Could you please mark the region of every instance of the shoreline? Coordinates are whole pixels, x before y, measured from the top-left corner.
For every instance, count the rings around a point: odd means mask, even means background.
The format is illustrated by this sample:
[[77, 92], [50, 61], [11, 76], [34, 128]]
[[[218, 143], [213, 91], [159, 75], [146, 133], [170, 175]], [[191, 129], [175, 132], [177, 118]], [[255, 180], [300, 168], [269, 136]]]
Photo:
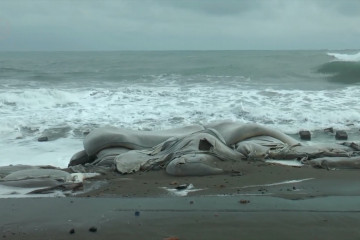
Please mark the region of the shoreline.
[[[236, 238], [253, 239], [335, 239], [345, 238], [354, 239], [360, 235], [358, 224], [360, 220], [360, 182], [358, 178], [358, 170], [337, 170], [331, 171], [304, 166], [300, 167], [293, 167], [261, 162], [240, 162], [236, 166], [232, 164], [226, 174], [197, 177], [175, 177], [168, 175], [163, 171], [153, 171], [122, 175], [112, 172], [98, 177], [87, 179], [84, 183], [85, 192], [70, 197], [50, 197], [8, 198], [0, 199], [0, 219], [1, 233], [4, 239], [120, 239], [178, 239], [232, 239]], [[184, 196], [174, 193], [182, 193], [187, 189], [175, 190], [184, 184], [190, 184], [194, 187]]]
[[120, 198], [74, 198], [0, 199], [2, 235], [4, 239], [122, 239], [232, 239], [236, 238], [253, 239], [322, 239], [356, 239], [360, 233], [358, 226], [360, 219], [360, 197], [348, 197], [344, 196], [315, 198], [297, 201], [267, 196], [247, 196], [245, 201], [236, 196], [218, 197], [214, 196], [192, 197]]

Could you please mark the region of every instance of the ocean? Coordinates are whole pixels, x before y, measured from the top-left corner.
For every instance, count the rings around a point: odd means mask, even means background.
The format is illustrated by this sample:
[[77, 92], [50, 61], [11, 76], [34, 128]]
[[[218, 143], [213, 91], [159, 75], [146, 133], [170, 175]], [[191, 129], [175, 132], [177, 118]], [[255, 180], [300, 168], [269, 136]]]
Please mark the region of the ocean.
[[[213, 121], [230, 119], [246, 123], [253, 122], [276, 128], [288, 134], [295, 134], [300, 130], [320, 131], [330, 127], [349, 131], [359, 135], [360, 121], [360, 50], [334, 51], [320, 50], [318, 51], [143, 51], [85, 52], [0, 52], [0, 165], [19, 164], [66, 166], [74, 153], [83, 149], [82, 142], [85, 133], [97, 127], [109, 125], [141, 130], [167, 129], [192, 124], [205, 124]], [[50, 140], [46, 142], [38, 142], [38, 137], [47, 136]]]

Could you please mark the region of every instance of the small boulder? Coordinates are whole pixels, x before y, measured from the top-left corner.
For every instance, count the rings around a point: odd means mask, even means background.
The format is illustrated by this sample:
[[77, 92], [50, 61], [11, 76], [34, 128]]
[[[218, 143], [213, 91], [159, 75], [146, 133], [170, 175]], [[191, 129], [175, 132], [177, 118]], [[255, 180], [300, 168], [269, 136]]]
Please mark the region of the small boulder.
[[311, 135], [310, 131], [304, 130], [300, 131], [299, 130], [300, 139], [303, 140], [311, 140]]
[[40, 137], [37, 139], [39, 143], [40, 142], [44, 142], [49, 140], [47, 136], [44, 136]]
[[336, 140], [346, 140], [348, 139], [348, 135], [347, 135], [346, 131], [340, 130], [338, 131], [336, 131], [336, 135], [335, 136]]

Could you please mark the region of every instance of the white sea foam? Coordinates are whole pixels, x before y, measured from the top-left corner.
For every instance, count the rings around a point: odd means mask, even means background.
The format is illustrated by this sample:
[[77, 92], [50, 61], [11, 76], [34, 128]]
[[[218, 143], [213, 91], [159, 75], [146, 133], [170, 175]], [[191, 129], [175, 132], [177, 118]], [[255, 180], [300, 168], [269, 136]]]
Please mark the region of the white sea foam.
[[296, 160], [266, 160], [266, 162], [271, 163], [283, 165], [288, 166], [290, 166], [299, 167], [304, 165], [300, 162]]
[[[163, 86], [135, 86], [130, 84], [111, 88], [85, 88], [55, 89], [47, 88], [37, 89], [29, 88], [0, 90], [0, 165], [17, 164], [49, 164], [62, 167], [66, 166], [72, 154], [82, 149], [82, 131], [99, 126], [110, 125], [142, 130], [151, 130], [171, 128], [197, 123], [205, 124], [211, 121], [229, 119], [245, 122], [255, 122], [276, 128], [288, 133], [295, 133], [299, 130], [304, 129], [312, 130], [330, 127], [348, 129], [351, 123], [353, 128], [360, 128], [360, 107], [356, 100], [360, 94], [360, 88], [355, 86], [340, 89], [319, 91], [256, 89], [240, 85], [236, 86], [230, 86], [198, 84], [194, 83], [190, 88], [175, 84]], [[37, 142], [37, 138], [43, 135], [49, 135], [50, 142]]]
[[251, 185], [240, 187], [236, 187], [239, 188], [243, 189], [248, 188], [259, 187], [263, 187], [263, 186], [265, 187], [281, 185], [289, 184], [293, 184], [302, 182], [312, 180], [315, 178], [306, 178], [304, 179], [297, 179], [285, 181], [272, 183], [266, 184], [255, 185]]
[[359, 53], [353, 54], [349, 54], [333, 53], [328, 53], [329, 56], [333, 56], [334, 57], [338, 60], [343, 61], [355, 62], [359, 62], [360, 60], [360, 51]]

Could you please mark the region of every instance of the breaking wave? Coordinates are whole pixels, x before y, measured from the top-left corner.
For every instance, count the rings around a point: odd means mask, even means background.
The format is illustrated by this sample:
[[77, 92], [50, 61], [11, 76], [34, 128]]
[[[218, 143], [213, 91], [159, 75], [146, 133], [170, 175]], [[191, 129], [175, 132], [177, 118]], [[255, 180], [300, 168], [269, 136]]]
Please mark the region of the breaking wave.
[[333, 57], [338, 61], [355, 62], [359, 62], [360, 60], [360, 52], [359, 52], [355, 54], [350, 54], [334, 53], [328, 53], [326, 54]]
[[329, 79], [336, 82], [341, 83], [349, 84], [360, 83], [360, 52], [356, 54], [326, 53], [330, 56], [335, 57], [335, 61], [328, 62], [322, 65], [318, 68], [318, 72], [323, 74], [327, 74]]

